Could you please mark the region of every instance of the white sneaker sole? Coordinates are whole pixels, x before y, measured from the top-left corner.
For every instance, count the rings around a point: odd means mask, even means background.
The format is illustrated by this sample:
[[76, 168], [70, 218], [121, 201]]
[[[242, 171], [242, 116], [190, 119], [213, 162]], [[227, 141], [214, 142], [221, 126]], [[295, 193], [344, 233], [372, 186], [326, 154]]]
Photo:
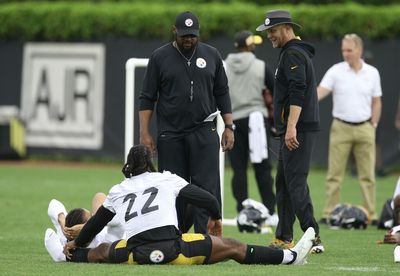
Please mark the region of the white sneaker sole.
[[294, 248], [290, 249], [298, 254], [297, 255], [296, 260], [292, 263], [295, 265], [302, 265], [306, 263], [307, 256], [311, 249], [313, 245], [313, 242], [315, 238], [315, 230], [311, 227], [309, 227], [306, 231], [302, 237], [297, 243]]

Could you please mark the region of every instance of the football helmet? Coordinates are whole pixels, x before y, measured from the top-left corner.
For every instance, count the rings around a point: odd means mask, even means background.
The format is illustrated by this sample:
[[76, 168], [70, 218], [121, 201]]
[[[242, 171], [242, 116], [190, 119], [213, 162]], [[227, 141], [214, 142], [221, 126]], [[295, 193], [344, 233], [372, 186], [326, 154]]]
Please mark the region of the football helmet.
[[369, 219], [368, 217], [368, 213], [363, 207], [359, 206], [349, 206], [343, 211], [342, 216], [341, 223], [341, 227], [345, 229], [366, 229], [368, 224]]
[[350, 206], [347, 204], [343, 204], [339, 203], [341, 204], [337, 204], [333, 210], [331, 212], [329, 217], [328, 222], [331, 227], [339, 228], [341, 225], [342, 215], [344, 210]]
[[257, 233], [261, 232], [262, 226], [266, 219], [270, 216], [267, 208], [261, 203], [251, 199], [247, 199], [242, 202], [243, 209], [239, 213], [237, 217], [237, 224], [240, 232], [257, 232]]
[[367, 227], [369, 219], [367, 211], [363, 207], [359, 206], [354, 206], [350, 204], [337, 204], [334, 209], [331, 213], [329, 219], [329, 225], [334, 228], [353, 229], [364, 229]]

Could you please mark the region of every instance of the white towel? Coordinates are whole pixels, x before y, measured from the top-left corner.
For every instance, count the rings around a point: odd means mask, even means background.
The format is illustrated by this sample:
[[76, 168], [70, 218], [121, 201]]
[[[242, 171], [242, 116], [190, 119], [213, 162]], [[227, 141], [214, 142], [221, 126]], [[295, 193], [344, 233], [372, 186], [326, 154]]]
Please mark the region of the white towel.
[[262, 112], [258, 111], [254, 111], [249, 116], [249, 141], [250, 159], [252, 163], [261, 163], [263, 160], [268, 158], [268, 149], [266, 131], [264, 123], [264, 118]]

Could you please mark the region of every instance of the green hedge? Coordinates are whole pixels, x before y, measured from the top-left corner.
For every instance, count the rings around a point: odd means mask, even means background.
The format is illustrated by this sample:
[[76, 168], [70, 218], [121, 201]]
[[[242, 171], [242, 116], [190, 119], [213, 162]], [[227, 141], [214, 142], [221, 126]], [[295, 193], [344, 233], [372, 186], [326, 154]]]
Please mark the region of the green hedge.
[[[289, 4], [311, 4], [315, 5], [336, 4], [350, 3], [350, 2], [363, 4], [366, 5], [379, 5], [400, 4], [400, 0], [174, 0], [151, 0], [152, 3], [156, 2], [170, 4], [171, 2], [176, 3], [188, 3], [188, 1], [192, 3], [209, 3], [213, 2], [226, 3], [245, 2], [260, 5]], [[106, 2], [131, 2], [131, 3], [140, 1], [145, 2], [149, 0], [0, 0], [0, 3], [23, 2], [89, 2], [93, 3]]]
[[177, 14], [182, 11], [190, 9], [199, 16], [201, 23], [201, 37], [206, 39], [212, 36], [229, 36], [241, 29], [249, 29], [254, 30], [264, 19], [265, 12], [271, 9], [284, 8], [291, 11], [295, 20], [303, 26], [304, 30], [300, 33], [303, 37], [322, 38], [326, 39], [341, 37], [344, 33], [355, 32], [366, 38], [375, 39], [396, 37], [400, 35], [400, 5], [375, 7], [353, 4], [319, 6], [303, 5], [281, 5], [259, 6], [247, 3], [223, 4], [219, 3], [199, 4], [179, 4], [169, 5], [157, 3], [146, 4], [142, 2], [136, 3], [74, 3], [59, 2], [55, 3], [16, 3], [0, 4], [0, 40], [17, 39], [40, 41], [87, 41], [103, 39], [109, 37], [167, 38], [171, 37], [171, 27]]

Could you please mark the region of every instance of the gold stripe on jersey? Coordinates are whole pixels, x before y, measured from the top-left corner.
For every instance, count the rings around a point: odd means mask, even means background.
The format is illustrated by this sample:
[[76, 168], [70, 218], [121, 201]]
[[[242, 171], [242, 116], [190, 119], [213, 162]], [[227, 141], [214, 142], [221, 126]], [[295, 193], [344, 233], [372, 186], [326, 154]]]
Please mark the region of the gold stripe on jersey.
[[[177, 258], [167, 264], [178, 265], [193, 265], [204, 264], [205, 258], [206, 260], [206, 256], [199, 255], [197, 256], [188, 257], [180, 253]], [[188, 243], [205, 240], [205, 236], [203, 234], [185, 233], [186, 234], [182, 234], [181, 238], [184, 242]]]
[[128, 258], [122, 256], [126, 256], [127, 248], [127, 240], [122, 239], [117, 242], [113, 248], [114, 255], [113, 253], [113, 255], [115, 259], [113, 260], [115, 263], [130, 264], [137, 264], [137, 262], [135, 262], [133, 258], [133, 254], [131, 251], [128, 255]]
[[167, 264], [176, 265], [198, 265], [203, 264], [206, 257], [207, 256], [201, 256], [187, 257], [182, 254], [179, 254], [177, 258]]
[[115, 245], [115, 249], [124, 248], [128, 247], [127, 246], [127, 240], [121, 239], [123, 240], [121, 240]]
[[[181, 236], [181, 240], [188, 245], [191, 244], [191, 246], [186, 246], [186, 251], [183, 247], [182, 250], [186, 252], [180, 253], [177, 258], [167, 264], [176, 265], [195, 265], [204, 264], [206, 260], [208, 254], [203, 250], [202, 250], [197, 246], [202, 246], [199, 244], [194, 244], [197, 242], [202, 243], [206, 240], [206, 236], [202, 234], [186, 233]], [[116, 242], [114, 248], [113, 246], [114, 253], [113, 255], [115, 259], [113, 262], [134, 265], [139, 264], [134, 260], [132, 252], [129, 252], [128, 256], [123, 252], [127, 250], [127, 240], [120, 240]], [[197, 248], [194, 253], [192, 245], [193, 247]], [[201, 247], [206, 250], [207, 247]], [[184, 254], [189, 255], [193, 256], [185, 256]], [[195, 256], [191, 254], [199, 254]]]
[[138, 263], [134, 261], [133, 257], [133, 253], [131, 251], [128, 256], [128, 261], [124, 262], [124, 264], [135, 265]]
[[202, 234], [195, 233], [197, 234], [191, 233], [184, 233], [186, 234], [182, 234], [182, 240], [186, 242], [190, 242], [195, 241], [204, 240], [205, 238], [206, 237]]

